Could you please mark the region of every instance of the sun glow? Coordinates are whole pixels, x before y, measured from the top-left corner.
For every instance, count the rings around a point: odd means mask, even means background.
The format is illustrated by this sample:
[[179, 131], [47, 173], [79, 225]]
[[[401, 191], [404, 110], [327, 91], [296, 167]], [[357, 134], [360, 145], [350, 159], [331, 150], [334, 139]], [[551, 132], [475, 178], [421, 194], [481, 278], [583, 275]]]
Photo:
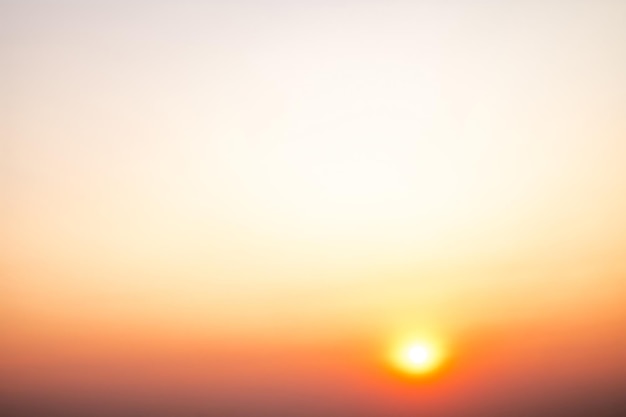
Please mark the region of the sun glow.
[[430, 374], [439, 369], [445, 360], [446, 355], [442, 346], [431, 341], [423, 340], [413, 340], [415, 341], [406, 342], [398, 346], [393, 350], [390, 358], [393, 366], [404, 373], [411, 375], [423, 375]]

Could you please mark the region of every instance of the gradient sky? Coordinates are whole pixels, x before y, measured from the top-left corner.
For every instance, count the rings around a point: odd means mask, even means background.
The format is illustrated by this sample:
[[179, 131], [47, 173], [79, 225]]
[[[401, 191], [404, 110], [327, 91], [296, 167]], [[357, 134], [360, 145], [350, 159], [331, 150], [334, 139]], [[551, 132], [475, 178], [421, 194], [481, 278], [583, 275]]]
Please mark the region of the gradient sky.
[[[611, 404], [626, 384], [626, 3], [619, 1], [228, 1], [0, 1], [0, 291], [2, 393], [69, 404], [168, 404], [174, 414], [208, 409], [250, 415], [442, 415], [513, 415], [522, 405], [558, 415], [572, 397], [586, 404]], [[449, 346], [450, 363], [428, 384], [398, 378], [383, 359], [394, 342], [413, 333], [431, 335]]]

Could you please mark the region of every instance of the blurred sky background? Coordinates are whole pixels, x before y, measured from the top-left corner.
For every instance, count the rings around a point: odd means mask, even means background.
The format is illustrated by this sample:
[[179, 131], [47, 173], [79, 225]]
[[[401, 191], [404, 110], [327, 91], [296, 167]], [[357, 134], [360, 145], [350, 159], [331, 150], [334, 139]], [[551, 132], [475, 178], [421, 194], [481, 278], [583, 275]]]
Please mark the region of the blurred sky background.
[[[621, 1], [312, 1], [0, 1], [0, 391], [10, 404], [43, 404], [116, 413], [140, 407], [156, 407], [176, 415], [370, 416], [435, 415], [439, 416], [538, 415], [598, 415], [623, 415], [626, 379], [626, 3]], [[381, 358], [396, 338], [415, 331], [434, 334], [448, 344], [452, 363], [427, 385], [400, 380]]]

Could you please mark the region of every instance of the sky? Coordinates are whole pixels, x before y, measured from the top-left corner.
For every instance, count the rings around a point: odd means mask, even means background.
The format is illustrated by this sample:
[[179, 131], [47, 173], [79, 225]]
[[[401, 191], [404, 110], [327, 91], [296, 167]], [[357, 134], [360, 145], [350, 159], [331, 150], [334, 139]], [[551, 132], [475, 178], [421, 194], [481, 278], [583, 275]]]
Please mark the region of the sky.
[[[617, 0], [537, 1], [332, 1], [96, 1], [0, 1], [0, 406], [20, 415], [125, 415], [148, 409], [153, 416], [422, 416], [623, 415], [626, 405], [626, 251], [626, 3]], [[406, 374], [389, 360], [390, 353], [413, 340], [426, 340], [442, 352], [442, 363], [427, 377]]]

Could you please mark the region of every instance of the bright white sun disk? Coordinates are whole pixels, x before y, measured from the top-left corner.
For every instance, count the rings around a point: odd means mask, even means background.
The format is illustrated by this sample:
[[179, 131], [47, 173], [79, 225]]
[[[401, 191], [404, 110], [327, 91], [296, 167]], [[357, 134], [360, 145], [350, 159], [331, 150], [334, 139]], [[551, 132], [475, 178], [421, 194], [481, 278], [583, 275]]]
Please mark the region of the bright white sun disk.
[[395, 368], [405, 373], [413, 375], [419, 375], [428, 374], [434, 371], [440, 367], [444, 359], [444, 354], [442, 348], [433, 343], [425, 341], [417, 341], [407, 343], [397, 347], [392, 353], [392, 363]]

